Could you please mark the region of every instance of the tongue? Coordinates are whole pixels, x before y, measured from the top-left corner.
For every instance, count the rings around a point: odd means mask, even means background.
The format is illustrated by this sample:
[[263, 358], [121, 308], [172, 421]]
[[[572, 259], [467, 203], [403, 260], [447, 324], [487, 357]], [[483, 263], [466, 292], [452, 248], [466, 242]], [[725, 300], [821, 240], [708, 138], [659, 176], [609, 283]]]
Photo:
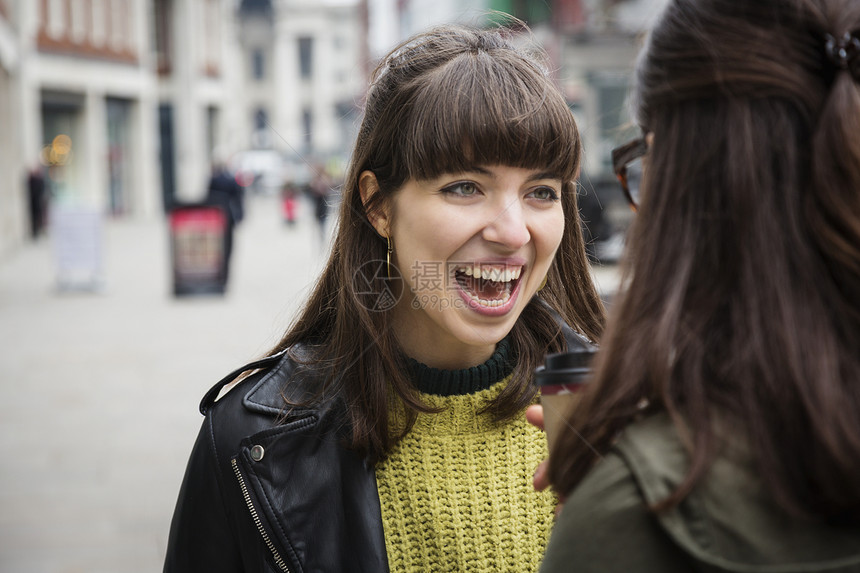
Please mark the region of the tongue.
[[473, 277], [466, 281], [467, 288], [481, 299], [486, 300], [494, 300], [502, 298], [503, 294], [506, 289], [505, 283]]

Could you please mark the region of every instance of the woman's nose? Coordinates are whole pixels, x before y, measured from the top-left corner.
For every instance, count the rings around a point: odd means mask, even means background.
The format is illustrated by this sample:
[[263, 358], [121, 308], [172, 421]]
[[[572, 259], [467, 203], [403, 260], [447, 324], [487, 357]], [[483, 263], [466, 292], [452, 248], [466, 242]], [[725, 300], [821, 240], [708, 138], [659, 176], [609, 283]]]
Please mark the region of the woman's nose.
[[520, 201], [514, 200], [498, 208], [489, 218], [483, 230], [482, 236], [487, 241], [501, 245], [512, 251], [519, 249], [530, 241], [530, 234], [523, 206]]

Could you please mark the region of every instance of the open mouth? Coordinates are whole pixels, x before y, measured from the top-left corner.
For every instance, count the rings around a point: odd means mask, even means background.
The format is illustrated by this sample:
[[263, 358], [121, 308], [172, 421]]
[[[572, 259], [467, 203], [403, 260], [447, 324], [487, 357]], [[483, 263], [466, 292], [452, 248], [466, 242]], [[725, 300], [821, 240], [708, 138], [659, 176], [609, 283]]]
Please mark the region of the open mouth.
[[454, 269], [454, 277], [462, 291], [469, 296], [474, 303], [487, 308], [491, 308], [503, 306], [509, 301], [519, 282], [523, 267], [519, 266], [494, 265], [482, 264], [464, 265], [460, 264]]

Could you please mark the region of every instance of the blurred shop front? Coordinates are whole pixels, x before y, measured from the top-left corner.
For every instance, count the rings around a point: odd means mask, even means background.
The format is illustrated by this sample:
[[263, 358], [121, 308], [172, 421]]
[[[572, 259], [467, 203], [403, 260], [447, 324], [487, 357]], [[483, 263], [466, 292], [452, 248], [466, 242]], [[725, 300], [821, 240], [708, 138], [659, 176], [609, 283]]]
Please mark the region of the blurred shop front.
[[114, 216], [126, 214], [130, 210], [131, 166], [130, 120], [133, 104], [131, 100], [113, 97], [107, 97], [106, 102], [107, 122], [108, 200], [110, 212]]
[[40, 161], [46, 172], [46, 186], [52, 203], [59, 204], [80, 202], [83, 185], [82, 167], [87, 150], [82, 137], [85, 99], [83, 95], [66, 92], [53, 92], [43, 91], [41, 108], [43, 133]]

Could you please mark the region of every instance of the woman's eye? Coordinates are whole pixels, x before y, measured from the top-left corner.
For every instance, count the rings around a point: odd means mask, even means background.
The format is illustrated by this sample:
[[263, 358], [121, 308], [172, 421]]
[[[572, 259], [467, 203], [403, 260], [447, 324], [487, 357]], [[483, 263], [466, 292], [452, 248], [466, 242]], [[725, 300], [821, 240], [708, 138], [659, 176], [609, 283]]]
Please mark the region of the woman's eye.
[[539, 200], [554, 201], [558, 199], [558, 193], [553, 189], [549, 187], [537, 187], [530, 195]]
[[442, 189], [443, 193], [466, 197], [472, 196], [478, 193], [478, 188], [474, 183], [468, 182], [459, 182]]

